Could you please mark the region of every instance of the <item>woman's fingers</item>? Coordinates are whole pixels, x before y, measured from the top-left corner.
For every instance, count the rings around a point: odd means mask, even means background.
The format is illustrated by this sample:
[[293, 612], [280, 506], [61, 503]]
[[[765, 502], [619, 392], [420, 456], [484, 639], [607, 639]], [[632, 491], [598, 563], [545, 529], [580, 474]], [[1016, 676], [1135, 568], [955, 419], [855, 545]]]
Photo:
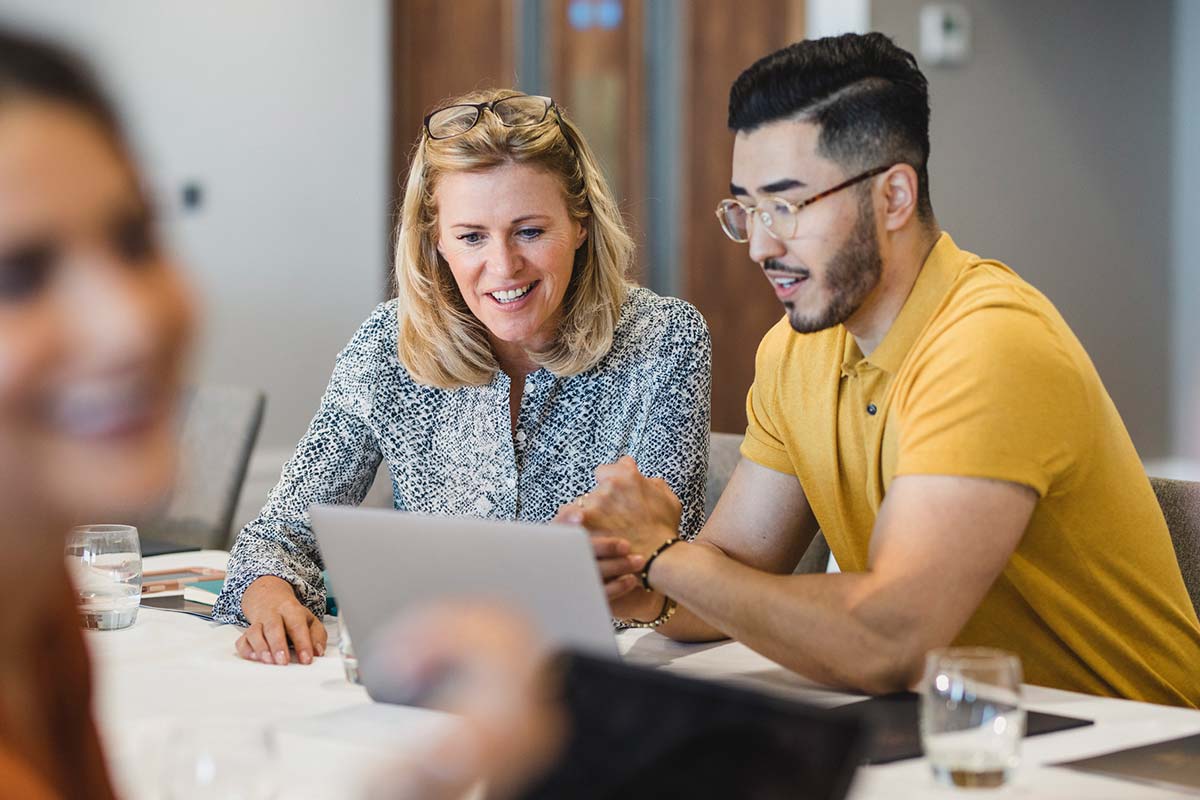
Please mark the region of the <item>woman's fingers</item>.
[[627, 555], [631, 549], [628, 541], [622, 538], [599, 536], [592, 536], [591, 539], [593, 547], [594, 553], [597, 559], [604, 559], [621, 557]]
[[235, 643], [235, 648], [239, 656], [247, 660], [257, 660], [257, 654], [253, 648], [249, 643], [247, 639], [247, 634], [242, 634]]
[[610, 602], [619, 599], [639, 587], [640, 583], [637, 577], [633, 575], [624, 575], [624, 576], [605, 582], [604, 586], [607, 598]]
[[310, 664], [313, 656], [314, 648], [310, 635], [309, 620], [312, 616], [308, 610], [302, 607], [293, 607], [285, 610], [282, 615], [282, 620], [287, 636], [291, 641], [297, 655], [297, 660], [302, 664]]
[[281, 666], [289, 663], [288, 643], [285, 625], [282, 616], [277, 614], [269, 617], [263, 622], [263, 635], [269, 650], [268, 660], [264, 663], [274, 663]]
[[272, 660], [269, 646], [263, 632], [263, 625], [260, 623], [255, 623], [250, 626], [242, 637], [248, 647], [253, 654], [253, 659], [265, 664], [272, 663]]
[[309, 628], [310, 636], [316, 656], [323, 656], [326, 650], [328, 634], [320, 618], [310, 614]]
[[639, 572], [645, 564], [646, 557], [639, 555], [613, 558], [598, 559], [597, 563], [602, 579], [608, 581], [627, 575]]

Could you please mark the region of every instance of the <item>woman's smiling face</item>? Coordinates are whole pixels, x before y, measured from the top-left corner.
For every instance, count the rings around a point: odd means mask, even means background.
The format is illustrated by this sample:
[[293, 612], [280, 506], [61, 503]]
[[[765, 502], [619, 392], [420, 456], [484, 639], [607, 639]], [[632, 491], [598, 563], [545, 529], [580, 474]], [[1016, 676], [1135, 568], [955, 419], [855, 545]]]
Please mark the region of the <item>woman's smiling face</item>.
[[50, 101], [14, 98], [0, 106], [0, 441], [19, 448], [26, 479], [47, 506], [76, 519], [119, 518], [156, 499], [172, 481], [175, 452], [174, 412], [181, 380], [181, 361], [192, 327], [191, 301], [178, 272], [159, 246], [151, 214], [128, 159], [96, 120], [69, 106]]
[[453, 172], [440, 177], [435, 193], [438, 227], [438, 251], [444, 258], [469, 309], [486, 327], [496, 351], [516, 347], [528, 352], [544, 349], [555, 338], [562, 315], [562, 303], [572, 275], [575, 253], [587, 236], [585, 227], [571, 216], [559, 180], [549, 172], [528, 165], [510, 164], [479, 172]]

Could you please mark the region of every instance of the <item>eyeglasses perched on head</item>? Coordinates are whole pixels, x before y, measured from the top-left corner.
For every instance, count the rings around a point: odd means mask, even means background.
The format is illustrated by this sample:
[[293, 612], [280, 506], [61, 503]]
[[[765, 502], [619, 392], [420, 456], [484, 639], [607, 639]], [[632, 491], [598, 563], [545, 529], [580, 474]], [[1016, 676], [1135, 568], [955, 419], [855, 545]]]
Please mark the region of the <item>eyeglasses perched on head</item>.
[[796, 235], [799, 211], [822, 199], [886, 171], [891, 166], [882, 166], [864, 172], [798, 203], [793, 203], [782, 198], [769, 197], [754, 206], [749, 206], [735, 199], [722, 200], [715, 212], [725, 234], [734, 242], [745, 243], [749, 241], [751, 221], [756, 221], [764, 226], [766, 233], [776, 240], [790, 239]]
[[544, 122], [552, 109], [561, 126], [558, 109], [553, 99], [549, 97], [515, 94], [484, 103], [456, 104], [434, 110], [424, 118], [424, 129], [430, 139], [441, 140], [461, 135], [475, 127], [482, 118], [485, 111], [490, 111], [501, 124], [510, 127], [534, 126]]

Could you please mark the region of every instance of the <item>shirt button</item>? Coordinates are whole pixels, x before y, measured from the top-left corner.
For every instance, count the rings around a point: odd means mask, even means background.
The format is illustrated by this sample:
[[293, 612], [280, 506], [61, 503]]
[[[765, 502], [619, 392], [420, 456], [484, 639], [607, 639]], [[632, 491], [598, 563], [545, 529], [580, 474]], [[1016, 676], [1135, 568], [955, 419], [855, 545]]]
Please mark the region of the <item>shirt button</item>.
[[526, 433], [520, 429], [516, 432], [515, 437], [516, 441], [523, 443], [526, 439]]
[[506, 479], [506, 484], [509, 489], [515, 489], [517, 484], [516, 478], [511, 478]]
[[877, 406], [873, 403], [869, 403], [866, 408], [867, 414], [874, 416], [877, 412]]

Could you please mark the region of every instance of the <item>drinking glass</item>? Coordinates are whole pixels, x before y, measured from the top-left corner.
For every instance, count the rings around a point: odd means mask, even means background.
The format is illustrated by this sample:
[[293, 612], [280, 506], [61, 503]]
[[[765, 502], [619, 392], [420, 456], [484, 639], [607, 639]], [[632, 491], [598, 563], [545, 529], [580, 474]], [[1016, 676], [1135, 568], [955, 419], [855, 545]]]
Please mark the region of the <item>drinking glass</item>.
[[275, 736], [271, 729], [253, 725], [205, 721], [175, 729], [170, 733], [163, 747], [160, 775], [162, 795], [170, 800], [208, 800], [215, 797], [224, 800], [268, 800], [275, 796], [278, 764]]
[[67, 566], [75, 588], [81, 622], [84, 628], [107, 630], [124, 629], [134, 624], [140, 600], [142, 579], [142, 564], [137, 529], [128, 525], [87, 525], [74, 528], [69, 534], [66, 547]]
[[339, 609], [338, 620], [339, 639], [338, 647], [345, 674], [347, 681], [356, 684], [362, 683], [358, 668], [358, 661], [346, 622], [344, 609]]
[[1020, 745], [1025, 729], [1025, 712], [1020, 702], [1021, 668], [1018, 656], [991, 648], [943, 648], [928, 653], [922, 687], [920, 726], [923, 747], [936, 780], [956, 787], [996, 787], [1004, 784], [1018, 764]]

